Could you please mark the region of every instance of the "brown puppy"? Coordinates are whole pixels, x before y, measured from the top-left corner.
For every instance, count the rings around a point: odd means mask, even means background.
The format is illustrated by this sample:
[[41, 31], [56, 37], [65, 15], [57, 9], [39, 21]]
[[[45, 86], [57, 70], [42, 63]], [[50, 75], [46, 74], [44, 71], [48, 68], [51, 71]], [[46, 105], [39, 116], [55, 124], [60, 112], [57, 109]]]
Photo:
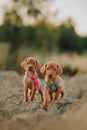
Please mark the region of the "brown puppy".
[[[42, 102], [43, 100], [43, 94], [41, 88], [41, 84], [38, 78], [37, 72], [36, 71], [40, 69], [41, 66], [39, 62], [33, 57], [28, 57], [30, 58], [26, 58], [21, 64], [22, 68], [26, 69], [25, 70], [25, 73], [23, 81], [24, 87], [24, 101], [27, 102], [32, 102], [34, 99], [35, 93], [37, 89], [40, 94]], [[28, 98], [28, 88], [30, 91], [30, 98]]]
[[[65, 96], [64, 95], [64, 83], [62, 79], [59, 75], [62, 74], [63, 70], [59, 64], [58, 66], [55, 62], [51, 61], [49, 62], [43, 66], [42, 67], [40, 71], [41, 71], [41, 73], [45, 75], [45, 80], [44, 85], [45, 83], [44, 94], [44, 101], [42, 107], [43, 109], [47, 107], [48, 101], [48, 93], [50, 96], [50, 102], [53, 102], [58, 99], [58, 98], [61, 93], [61, 97]], [[54, 97], [53, 95], [54, 92]]]

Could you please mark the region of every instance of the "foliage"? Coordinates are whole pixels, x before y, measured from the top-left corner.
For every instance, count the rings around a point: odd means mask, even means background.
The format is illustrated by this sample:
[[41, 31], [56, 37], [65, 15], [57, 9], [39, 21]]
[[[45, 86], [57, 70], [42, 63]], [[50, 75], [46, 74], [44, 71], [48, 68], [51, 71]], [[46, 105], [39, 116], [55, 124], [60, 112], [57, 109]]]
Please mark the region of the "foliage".
[[[46, 53], [59, 52], [69, 52], [82, 53], [87, 51], [87, 37], [82, 37], [78, 35], [75, 31], [74, 27], [74, 23], [72, 19], [69, 19], [65, 21], [59, 26], [54, 25], [49, 22], [46, 17], [42, 14], [42, 10], [44, 6], [44, 3], [47, 2], [49, 3], [49, 0], [45, 1], [41, 0], [13, 0], [13, 4], [11, 9], [6, 9], [4, 16], [4, 21], [2, 25], [0, 27], [0, 43], [6, 42], [4, 43], [10, 43], [10, 45], [7, 61], [7, 68], [10, 69], [11, 67], [13, 68], [11, 69], [16, 68], [16, 64], [13, 63], [17, 63], [19, 51], [22, 46], [26, 46], [24, 47], [29, 49], [28, 50], [33, 52], [35, 51], [45, 55]], [[25, 8], [27, 17], [31, 19], [32, 17], [35, 22], [34, 24], [25, 25], [23, 21], [23, 17], [20, 12], [20, 11], [24, 9]], [[13, 66], [10, 67], [11, 64], [13, 64]]]
[[63, 24], [57, 27], [49, 23], [49, 25], [44, 21], [41, 22], [33, 26], [23, 26], [25, 25], [20, 26], [20, 27], [16, 25], [12, 25], [8, 23], [5, 22], [1, 27], [0, 25], [0, 42], [7, 42], [11, 43], [12, 46], [11, 51], [15, 51], [17, 49], [23, 44], [25, 44], [27, 46], [32, 46], [38, 49], [38, 48], [48, 52], [56, 48], [57, 50], [69, 52], [74, 52], [81, 53], [87, 50], [87, 37], [81, 37], [75, 33], [74, 26], [75, 25], [72, 25], [68, 27], [67, 26]]

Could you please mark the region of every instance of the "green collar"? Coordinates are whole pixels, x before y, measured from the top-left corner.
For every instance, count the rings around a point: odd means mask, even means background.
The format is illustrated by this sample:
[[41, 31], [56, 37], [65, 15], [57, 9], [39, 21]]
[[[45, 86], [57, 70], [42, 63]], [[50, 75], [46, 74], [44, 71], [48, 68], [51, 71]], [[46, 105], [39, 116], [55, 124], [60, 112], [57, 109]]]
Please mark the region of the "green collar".
[[56, 83], [44, 82], [45, 85], [49, 85], [52, 90], [54, 91], [58, 88], [56, 86], [60, 84], [60, 80]]

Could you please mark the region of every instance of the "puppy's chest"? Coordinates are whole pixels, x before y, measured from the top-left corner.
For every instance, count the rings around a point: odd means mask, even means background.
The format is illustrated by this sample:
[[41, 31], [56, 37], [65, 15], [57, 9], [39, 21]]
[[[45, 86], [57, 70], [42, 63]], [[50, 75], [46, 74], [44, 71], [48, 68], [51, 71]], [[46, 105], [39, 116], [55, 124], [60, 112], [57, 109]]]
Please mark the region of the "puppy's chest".
[[58, 88], [57, 87], [56, 83], [52, 83], [45, 81], [44, 84], [45, 86], [49, 86], [49, 88], [53, 91], [54, 91]]
[[29, 86], [34, 84], [34, 80], [33, 80], [29, 78], [27, 78], [27, 83]]
[[44, 84], [45, 86], [49, 86], [49, 89], [53, 91], [56, 91], [57, 90], [57, 86], [61, 86], [61, 80], [59, 79], [55, 82], [51, 82], [45, 81]]

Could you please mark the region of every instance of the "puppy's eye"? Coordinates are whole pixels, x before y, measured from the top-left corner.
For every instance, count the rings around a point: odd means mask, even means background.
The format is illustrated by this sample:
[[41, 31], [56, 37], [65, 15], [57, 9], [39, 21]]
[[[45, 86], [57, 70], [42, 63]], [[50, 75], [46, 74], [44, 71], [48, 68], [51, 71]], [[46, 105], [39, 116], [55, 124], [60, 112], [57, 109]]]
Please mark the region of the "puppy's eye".
[[49, 68], [46, 69], [49, 70]]
[[54, 71], [56, 71], [56, 68], [54, 68]]

